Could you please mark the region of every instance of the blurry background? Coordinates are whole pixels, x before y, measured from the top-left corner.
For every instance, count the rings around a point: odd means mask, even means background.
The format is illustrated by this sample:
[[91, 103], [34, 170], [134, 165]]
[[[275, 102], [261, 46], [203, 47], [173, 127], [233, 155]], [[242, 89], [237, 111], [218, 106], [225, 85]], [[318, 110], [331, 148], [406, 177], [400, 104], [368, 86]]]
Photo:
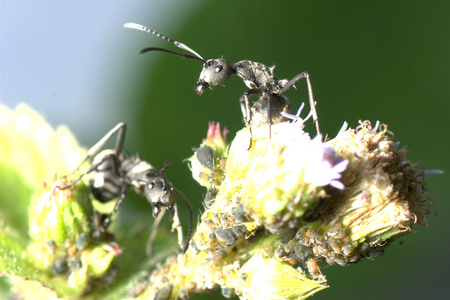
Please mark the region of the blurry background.
[[[428, 169], [443, 169], [447, 174], [430, 176], [428, 186], [436, 198], [435, 206], [439, 214], [429, 216], [429, 228], [416, 228], [417, 233], [405, 237], [402, 242], [387, 248], [384, 255], [374, 261], [366, 260], [349, 267], [332, 266], [322, 270], [331, 288], [317, 294], [313, 299], [449, 299], [450, 232], [449, 219], [450, 205], [445, 192], [450, 192], [449, 179], [450, 166], [448, 124], [450, 108], [450, 3], [443, 1], [378, 1], [374, 2], [348, 1], [338, 4], [333, 1], [152, 1], [71, 1], [1, 1], [1, 103], [12, 108], [20, 102], [25, 102], [43, 114], [51, 125], [67, 124], [83, 145], [91, 146], [120, 120], [129, 123], [125, 147], [132, 153], [138, 152], [159, 169], [167, 159], [173, 163], [167, 174], [170, 179], [198, 208], [204, 192], [191, 178], [187, 164], [181, 161], [192, 155], [191, 147], [198, 146], [206, 135], [208, 121], [218, 121], [230, 131], [229, 141], [243, 125], [238, 99], [246, 89], [244, 83], [237, 77], [199, 97], [192, 89], [203, 66], [199, 61], [187, 60], [161, 53], [137, 54], [142, 47], [154, 46], [178, 50], [170, 44], [151, 35], [121, 27], [125, 22], [135, 22], [148, 26], [188, 45], [206, 58], [226, 57], [231, 62], [247, 59], [271, 65], [277, 63], [275, 75], [289, 79], [303, 71], [309, 71], [318, 110], [322, 132], [334, 137], [345, 120], [354, 128], [360, 120], [379, 120], [395, 133], [395, 140], [409, 147], [411, 161], [424, 161]], [[142, 197], [129, 197], [124, 210], [139, 212], [143, 223], [151, 225], [151, 207]], [[298, 82], [297, 89], [287, 92], [295, 110], [308, 99], [305, 82]], [[311, 121], [308, 130], [315, 132]], [[207, 299], [195, 295], [192, 299]]]

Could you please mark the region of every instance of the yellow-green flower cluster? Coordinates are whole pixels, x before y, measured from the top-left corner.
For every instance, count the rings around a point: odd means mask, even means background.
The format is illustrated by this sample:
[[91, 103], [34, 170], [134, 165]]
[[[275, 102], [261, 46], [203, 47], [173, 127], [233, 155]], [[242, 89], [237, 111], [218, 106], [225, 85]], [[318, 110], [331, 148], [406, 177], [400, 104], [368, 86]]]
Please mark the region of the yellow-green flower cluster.
[[78, 184], [75, 188], [60, 190], [68, 183], [58, 180], [51, 185], [44, 183], [42, 190], [37, 191], [36, 195], [32, 200], [29, 211], [30, 219], [30, 234], [32, 241], [27, 248], [27, 256], [30, 261], [47, 276], [57, 282], [56, 289], [72, 296], [79, 296], [89, 290], [91, 283], [95, 280], [101, 281], [104, 279], [109, 280], [110, 273], [115, 271], [113, 264], [115, 257], [122, 252], [116, 243], [111, 241], [95, 240], [91, 234], [96, 231], [94, 220], [95, 214], [92, 205], [92, 201], [89, 189], [82, 184]]
[[49, 298], [63, 297], [76, 298], [91, 290], [93, 283], [107, 282], [115, 272], [114, 264], [115, 258], [120, 252], [119, 246], [110, 240], [94, 240], [91, 236], [96, 229], [91, 191], [81, 183], [70, 189], [62, 190], [58, 188], [70, 183], [56, 178], [72, 171], [82, 159], [86, 151], [78, 146], [77, 141], [66, 127], [60, 127], [55, 130], [40, 115], [24, 104], [19, 104], [15, 110], [0, 106], [0, 272], [6, 275], [20, 296], [26, 299], [35, 299], [37, 295]]
[[[302, 130], [303, 123], [297, 121], [272, 125], [270, 138], [267, 126], [252, 128], [253, 143], [248, 150], [250, 136], [247, 128], [242, 129], [230, 145], [225, 166], [221, 166], [224, 177], [216, 186], [217, 192], [209, 201], [187, 253], [182, 256], [170, 258], [163, 267], [154, 272], [150, 278], [151, 283], [140, 297], [165, 294], [166, 298], [185, 297], [190, 294], [210, 291], [220, 286], [224, 296], [229, 297], [235, 294], [242, 299], [302, 299], [326, 287], [325, 278], [317, 263], [321, 261], [330, 264], [348, 265], [367, 257], [373, 258], [382, 254], [385, 247], [398, 237], [410, 232], [414, 222], [425, 223], [425, 215], [431, 208], [431, 196], [425, 188], [422, 178], [423, 170], [417, 170], [406, 158], [406, 150], [397, 148], [385, 126], [371, 126], [370, 121], [362, 122], [355, 130], [346, 128], [346, 123], [335, 139], [322, 143], [320, 135], [312, 139]], [[192, 168], [194, 178], [198, 178], [197, 169]], [[220, 165], [214, 164], [213, 173]]]
[[[247, 128], [241, 129], [229, 145], [226, 139], [226, 130], [222, 133], [218, 124], [210, 122], [207, 137], [189, 159], [193, 177], [206, 189], [206, 197], [202, 200], [205, 207], [186, 253], [170, 256], [139, 284], [126, 286], [129, 298], [184, 299], [195, 293], [209, 292], [221, 287], [224, 297], [238, 296], [242, 299], [304, 299], [328, 286], [327, 279], [319, 266], [325, 264], [346, 266], [365, 258], [374, 258], [382, 254], [385, 248], [398, 238], [411, 232], [414, 224], [427, 225], [427, 214], [433, 211], [431, 194], [425, 187], [424, 170], [408, 161], [406, 148], [400, 149], [385, 125], [362, 122], [354, 129], [348, 129], [346, 123], [335, 139], [323, 141], [321, 135], [311, 138], [303, 129], [303, 119], [286, 114], [293, 121], [272, 125], [271, 130], [265, 125], [252, 127], [252, 136]], [[71, 182], [57, 177], [72, 171], [86, 152], [77, 146], [75, 139], [64, 129], [53, 131], [40, 117], [25, 106], [20, 106], [15, 113], [0, 107], [0, 176], [9, 175], [1, 178], [0, 195], [7, 194], [10, 201], [0, 202], [0, 270], [8, 275], [21, 295], [43, 293], [49, 297], [61, 296], [75, 298], [90, 293], [94, 299], [99, 286], [110, 285], [116, 272], [115, 257], [122, 252], [112, 236], [100, 227], [102, 217], [92, 206], [92, 193], [81, 181], [72, 188], [59, 189]], [[170, 251], [166, 249], [148, 260], [150, 265]], [[21, 161], [14, 152], [30, 154]], [[135, 261], [138, 266], [146, 265], [141, 261]], [[21, 174], [16, 170], [28, 170]]]

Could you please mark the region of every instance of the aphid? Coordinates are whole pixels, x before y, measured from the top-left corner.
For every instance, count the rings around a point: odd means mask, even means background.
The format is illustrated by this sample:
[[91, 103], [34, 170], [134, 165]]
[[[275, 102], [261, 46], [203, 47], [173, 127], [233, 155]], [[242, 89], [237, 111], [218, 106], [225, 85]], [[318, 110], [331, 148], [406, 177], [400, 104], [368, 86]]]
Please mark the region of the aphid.
[[213, 202], [213, 201], [217, 195], [218, 191], [219, 190], [214, 187], [210, 187], [212, 188], [208, 188], [204, 198], [204, 202], [207, 206], [208, 208]]
[[53, 255], [55, 255], [56, 254], [57, 246], [56, 242], [53, 240], [48, 240], [46, 244], [48, 252]]
[[[249, 89], [240, 97], [240, 103], [245, 122], [251, 136], [251, 125], [267, 124], [269, 127], [269, 137], [271, 125], [288, 120], [281, 113], [290, 113], [291, 109], [291, 104], [288, 98], [282, 95], [288, 90], [294, 86], [299, 80], [306, 78], [310, 104], [314, 122], [318, 134], [320, 133], [317, 114], [308, 72], [302, 72], [290, 80], [279, 80], [274, 74], [275, 65], [269, 67], [261, 63], [248, 60], [243, 60], [238, 62], [233, 65], [227, 60], [223, 58], [212, 59], [206, 60], [196, 52], [184, 44], [174, 40], [157, 32], [154, 30], [138, 24], [132, 23], [126, 23], [123, 27], [135, 29], [150, 33], [171, 43], [177, 47], [189, 52], [194, 55], [180, 53], [162, 48], [152, 47], [145, 48], [140, 51], [141, 54], [152, 51], [160, 51], [183, 57], [187, 59], [195, 59], [203, 62], [203, 67], [198, 80], [194, 87], [197, 94], [201, 95], [205, 89], [224, 84], [232, 75], [237, 75], [242, 79]], [[250, 109], [248, 98], [259, 95], [263, 94], [258, 101]], [[250, 140], [250, 148], [252, 144]]]
[[284, 256], [285, 254], [283, 250], [284, 249], [278, 248], [277, 247], [274, 251], [274, 257], [276, 258], [280, 258]]
[[291, 265], [292, 266], [296, 265], [298, 262], [299, 261], [295, 258], [291, 256], [287, 256], [280, 259], [282, 260], [282, 261], [287, 263]]
[[58, 258], [57, 260], [56, 258], [52, 265], [51, 269], [52, 273], [56, 275], [60, 275], [65, 273], [69, 270], [68, 265], [66, 258]]
[[320, 255], [319, 251], [319, 247], [317, 245], [313, 245], [315, 246], [312, 246], [312, 252], [314, 257], [319, 257]]
[[226, 243], [227, 246], [231, 246], [232, 245], [236, 242], [237, 238], [237, 237], [231, 228], [227, 228], [225, 229], [221, 227], [217, 227], [214, 232], [218, 240], [222, 242]]
[[194, 172], [194, 168], [198, 174], [196, 179], [201, 185], [206, 187], [207, 191], [203, 201], [208, 208], [212, 204], [218, 192], [217, 186], [220, 185], [222, 176], [223, 168], [220, 163], [223, 159], [218, 160], [219, 163], [216, 169], [216, 155], [215, 150], [211, 147], [207, 145], [203, 145], [195, 150], [194, 158], [193, 156], [191, 159], [192, 166]]
[[285, 245], [283, 248], [284, 252], [287, 254], [288, 254], [292, 253], [293, 249], [292, 245]]
[[204, 224], [207, 225], [208, 229], [212, 230], [215, 229], [216, 225], [214, 224], [213, 220], [209, 219], [205, 219], [207, 220], [204, 220]]
[[192, 241], [190, 244], [191, 248], [195, 254], [199, 254], [201, 250], [199, 248], [196, 241]]
[[181, 288], [178, 292], [177, 299], [189, 299], [189, 290], [185, 287], [183, 288]]
[[242, 203], [240, 201], [238, 205], [238, 206], [231, 209], [232, 214], [234, 218], [237, 223], [243, 223], [247, 221], [248, 220], [246, 216], [245, 215], [245, 209]]
[[89, 242], [89, 238], [85, 233], [81, 233], [77, 239], [76, 242], [76, 246], [77, 250], [81, 251], [85, 250]]
[[302, 260], [304, 260], [311, 255], [310, 251], [308, 247], [300, 243], [297, 243], [294, 247], [294, 251], [297, 256]]
[[223, 287], [221, 291], [222, 292], [222, 296], [226, 298], [228, 298], [228, 299], [233, 297], [235, 293], [234, 292], [234, 288], [227, 287]]
[[165, 300], [170, 299], [171, 293], [172, 295], [173, 286], [172, 284], [168, 284], [157, 291], [154, 298], [156, 300]]
[[365, 257], [370, 259], [371, 258], [373, 259], [384, 254], [384, 248], [380, 247], [376, 247], [369, 252], [365, 254]]
[[[122, 202], [126, 195], [128, 188], [132, 187], [139, 194], [144, 195], [153, 208], [152, 211], [155, 218], [159, 216], [161, 211], [169, 210], [174, 221], [174, 228], [176, 225], [179, 235], [179, 242], [183, 249], [183, 253], [187, 250], [192, 229], [192, 207], [190, 203], [183, 193], [176, 189], [170, 181], [165, 177], [165, 171], [169, 166], [168, 164], [159, 171], [149, 163], [141, 159], [137, 156], [124, 155], [122, 151], [125, 139], [126, 127], [126, 123], [119, 123], [111, 130], [96, 144], [88, 150], [86, 157], [76, 170], [78, 170], [85, 161], [93, 159], [92, 165], [70, 185], [60, 188], [63, 189], [71, 188], [86, 175], [90, 175], [89, 182], [90, 188], [95, 198], [101, 202], [107, 202], [117, 198], [118, 199], [112, 212], [104, 218], [102, 216], [100, 226], [106, 230], [110, 223], [113, 215], [116, 214]], [[176, 196], [176, 192], [180, 195], [188, 208], [190, 220], [188, 238], [184, 246], [182, 246], [182, 231], [177, 211]], [[118, 134], [116, 145], [114, 150], [105, 150], [96, 155], [117, 132]], [[152, 230], [156, 230], [158, 226], [154, 226]]]
[[306, 228], [302, 227], [297, 232], [295, 236], [295, 239], [300, 243], [304, 245], [308, 244], [309, 242], [309, 235]]
[[322, 236], [317, 236], [319, 237], [316, 237], [314, 241], [315, 241], [316, 244], [320, 244], [320, 243], [324, 242], [324, 240]]
[[328, 241], [328, 244], [330, 248], [331, 248], [333, 252], [339, 254], [341, 253], [341, 249], [340, 245], [339, 240], [332, 238], [331, 237]]
[[208, 239], [214, 241], [217, 239], [216, 236], [215, 232], [213, 231], [208, 234]]
[[326, 243], [324, 242], [319, 245], [318, 246], [318, 251], [321, 257], [322, 256], [328, 255], [329, 251], [329, 250]]
[[195, 154], [198, 160], [204, 167], [210, 169], [208, 170], [214, 171], [215, 167], [215, 161], [216, 159], [214, 150], [210, 147], [206, 145], [201, 146], [203, 147], [198, 148], [195, 152]]
[[314, 279], [318, 278], [321, 280], [325, 280], [324, 276], [323, 276], [317, 263], [315, 259], [311, 258], [309, 258], [305, 263], [309, 273]]
[[127, 293], [127, 297], [130, 298], [136, 298], [143, 293], [148, 286], [150, 281], [145, 281], [143, 282], [138, 283]]
[[220, 224], [221, 224], [226, 227], [227, 227], [230, 221], [229, 222], [229, 217], [228, 213], [224, 212], [221, 212], [219, 216]]
[[108, 271], [106, 275], [104, 276], [102, 280], [107, 284], [112, 284], [115, 280], [117, 277], [118, 271], [119, 269], [117, 265], [113, 265]]
[[239, 238], [245, 238], [247, 233], [248, 233], [247, 227], [243, 225], [239, 225], [233, 224], [231, 228], [231, 229], [235, 235]]
[[223, 249], [219, 249], [221, 250], [213, 251], [210, 252], [206, 255], [205, 259], [207, 262], [211, 262], [212, 261], [216, 263], [218, 263], [220, 259], [223, 259], [228, 254]]
[[82, 260], [81, 262], [80, 258], [76, 258], [72, 259], [69, 263], [70, 269], [73, 270], [81, 269], [82, 267]]
[[78, 251], [76, 245], [70, 240], [66, 240], [65, 245], [66, 251], [69, 256], [74, 256], [77, 252]]
[[349, 264], [349, 261], [345, 258], [340, 256], [338, 257], [336, 259], [335, 258], [333, 262], [334, 262], [339, 265], [341, 266], [345, 266]]
[[316, 238], [320, 236], [320, 235], [317, 229], [313, 229], [309, 231], [309, 238], [311, 242], [314, 242]]
[[197, 285], [195, 281], [189, 281], [188, 283], [187, 281], [186, 288], [190, 291], [194, 291], [192, 290], [196, 289]]
[[339, 229], [337, 234], [336, 237], [338, 239], [345, 239], [343, 238], [347, 237], [347, 233], [345, 229], [344, 228], [340, 228], [342, 229]]
[[244, 282], [246, 280], [248, 276], [247, 273], [241, 273], [240, 277]]
[[349, 244], [347, 245], [343, 247], [342, 246], [342, 251], [345, 256], [348, 256], [353, 252], [354, 248], [353, 249], [352, 245]]
[[293, 238], [294, 238], [296, 231], [295, 233], [295, 229], [286, 229], [283, 234], [281, 234], [280, 238], [280, 242], [283, 244], [287, 244]]

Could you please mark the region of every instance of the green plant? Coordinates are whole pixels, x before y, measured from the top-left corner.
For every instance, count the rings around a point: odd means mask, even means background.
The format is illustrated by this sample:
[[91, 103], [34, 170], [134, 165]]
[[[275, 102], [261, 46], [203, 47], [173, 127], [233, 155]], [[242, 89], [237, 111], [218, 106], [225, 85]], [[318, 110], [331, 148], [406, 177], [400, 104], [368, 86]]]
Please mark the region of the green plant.
[[[113, 235], [105, 234], [93, 239], [93, 232], [98, 228], [91, 194], [83, 180], [72, 189], [61, 190], [57, 187], [69, 183], [62, 175], [72, 172], [85, 154], [65, 127], [52, 130], [40, 116], [24, 105], [19, 105], [15, 112], [0, 106], [0, 181], [0, 219], [0, 270], [8, 280], [14, 291], [24, 298], [59, 296], [65, 298], [140, 298], [173, 299], [221, 288], [225, 297], [238, 296], [242, 299], [303, 299], [329, 286], [320, 264], [347, 266], [365, 258], [377, 258], [394, 240], [411, 232], [414, 224], [425, 225], [427, 216], [433, 211], [431, 194], [425, 187], [423, 168], [406, 160], [407, 151], [392, 140], [386, 126], [365, 121], [355, 129], [348, 129], [346, 123], [335, 138], [325, 142], [318, 136], [312, 139], [303, 130], [303, 119], [272, 125], [270, 138], [267, 126], [252, 128], [253, 144], [248, 150], [250, 137], [247, 128], [241, 130], [229, 145], [218, 124], [210, 123], [206, 139], [200, 145], [211, 147], [215, 157], [213, 165], [204, 165], [195, 154], [189, 159], [193, 177], [208, 190], [205, 207], [186, 254], [176, 254], [169, 246], [149, 257], [135, 255], [130, 244], [114, 241]], [[131, 265], [121, 264], [121, 259], [135, 262]], [[165, 241], [170, 246], [174, 241]]]

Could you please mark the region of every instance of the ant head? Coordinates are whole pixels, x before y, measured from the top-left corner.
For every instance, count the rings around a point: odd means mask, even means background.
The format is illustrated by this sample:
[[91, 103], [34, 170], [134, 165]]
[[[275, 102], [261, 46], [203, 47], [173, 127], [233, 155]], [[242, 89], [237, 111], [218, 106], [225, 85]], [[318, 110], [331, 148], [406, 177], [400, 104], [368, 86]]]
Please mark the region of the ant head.
[[204, 63], [203, 68], [198, 81], [195, 86], [195, 90], [200, 96], [203, 91], [209, 87], [213, 87], [224, 83], [234, 72], [234, 71], [230, 63], [225, 58], [214, 59], [206, 61], [195, 51], [186, 45], [161, 34], [154, 30], [138, 24], [132, 23], [125, 23], [124, 27], [143, 31], [154, 35], [173, 44], [177, 47], [191, 53], [192, 54], [186, 54], [180, 53], [166, 49], [155, 47], [151, 47], [145, 48], [140, 51], [141, 54], [152, 51], [159, 51], [182, 57], [186, 59], [194, 59], [202, 61]]
[[195, 90], [197, 94], [201, 95], [203, 91], [209, 87], [213, 87], [225, 83], [230, 77], [234, 73], [232, 66], [229, 61], [223, 58], [216, 59], [211, 59], [205, 62], [201, 73], [198, 81], [195, 86]]
[[145, 196], [153, 208], [152, 214], [156, 218], [161, 211], [161, 207], [168, 209], [171, 213], [171, 218], [174, 213], [174, 206], [176, 203], [176, 191], [172, 184], [169, 182], [165, 176], [164, 171], [168, 167], [164, 167], [160, 172], [160, 176], [151, 176], [144, 186], [144, 192]]

